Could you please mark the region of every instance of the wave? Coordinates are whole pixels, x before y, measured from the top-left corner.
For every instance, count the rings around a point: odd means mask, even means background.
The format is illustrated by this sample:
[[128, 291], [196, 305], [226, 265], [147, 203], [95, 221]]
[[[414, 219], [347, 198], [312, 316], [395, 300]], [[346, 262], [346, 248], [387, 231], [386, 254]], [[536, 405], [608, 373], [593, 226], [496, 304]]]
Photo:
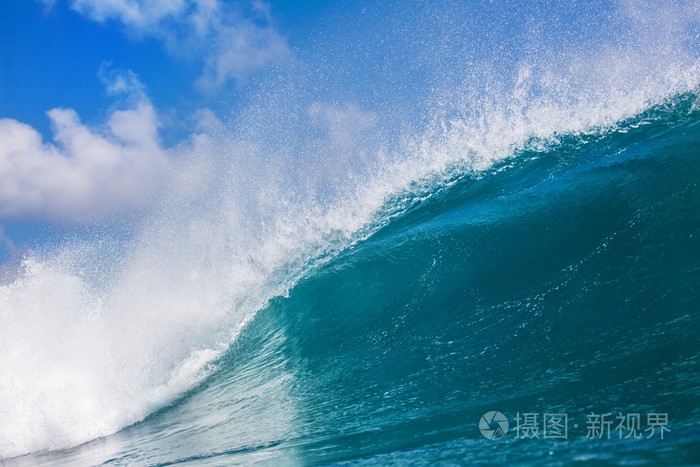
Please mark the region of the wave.
[[[568, 136], [544, 150], [527, 149], [479, 174], [459, 174], [425, 192], [410, 191], [388, 203], [373, 232], [297, 282], [285, 297], [273, 298], [220, 360], [217, 372], [183, 400], [123, 434], [124, 443], [147, 432], [166, 430], [174, 415], [185, 432], [168, 440], [183, 444], [182, 452], [201, 453], [200, 462], [296, 461], [300, 463], [458, 461], [532, 462], [550, 450], [559, 462], [615, 459], [617, 454], [643, 462], [688, 463], [699, 437], [694, 429], [697, 345], [693, 343], [698, 266], [696, 226], [698, 221], [697, 160], [698, 123], [697, 95], [691, 93], [654, 107], [602, 133]], [[551, 440], [513, 441], [497, 450], [478, 432], [478, 419], [489, 410], [501, 410], [512, 418], [517, 413], [567, 413], [571, 424], [568, 444]], [[677, 435], [665, 441], [662, 455], [659, 442], [628, 443], [586, 438], [586, 416], [590, 413], [667, 413]], [[180, 451], [165, 451], [154, 462], [184, 461]], [[210, 414], [214, 421], [200, 425]]]
[[[461, 460], [530, 462], [551, 450], [559, 461], [615, 459], [617, 454], [643, 462], [689, 462], [699, 434], [694, 430], [697, 347], [694, 343], [695, 306], [700, 298], [693, 288], [698, 272], [697, 244], [698, 200], [698, 96], [691, 92], [651, 108], [603, 132], [564, 136], [544, 149], [527, 148], [481, 172], [453, 172], [431, 188], [410, 189], [388, 200], [365, 234], [334, 255], [306, 269], [286, 292], [268, 301], [217, 360], [205, 380], [144, 421], [106, 439], [71, 450], [31, 457], [33, 463], [165, 463], [292, 462], [309, 463]], [[519, 412], [568, 413], [571, 431], [568, 444], [545, 440], [513, 441], [496, 451], [478, 431], [479, 416], [494, 408], [512, 417]], [[672, 435], [661, 445], [659, 440], [633, 443], [587, 439], [585, 429], [574, 430], [575, 421], [583, 428], [588, 412], [617, 413], [665, 412], [670, 416]]]

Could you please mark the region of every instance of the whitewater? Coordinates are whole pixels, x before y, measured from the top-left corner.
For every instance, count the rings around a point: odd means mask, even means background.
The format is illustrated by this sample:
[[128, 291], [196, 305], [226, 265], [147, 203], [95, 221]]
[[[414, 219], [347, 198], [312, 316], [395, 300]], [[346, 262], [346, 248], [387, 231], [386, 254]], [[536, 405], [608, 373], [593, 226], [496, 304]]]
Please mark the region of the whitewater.
[[[3, 274], [0, 290], [0, 461], [8, 465], [225, 463], [432, 462], [564, 462], [592, 460], [688, 463], [698, 460], [698, 306], [700, 199], [700, 66], [697, 21], [653, 35], [659, 16], [626, 18], [629, 29], [588, 48], [522, 56], [505, 76], [485, 63], [432, 89], [418, 121], [376, 120], [349, 104], [326, 140], [292, 116], [305, 90], [288, 91], [289, 82], [269, 82], [232, 121], [204, 125], [187, 140], [170, 186], [156, 197], [147, 216], [134, 220], [120, 235], [97, 230], [30, 253]], [[591, 441], [574, 432], [568, 443], [510, 441], [498, 450], [478, 430], [478, 419], [490, 409], [505, 412], [566, 412], [584, 427], [586, 412], [667, 412], [673, 422], [668, 440], [631, 443]], [[319, 103], [304, 110], [309, 121], [331, 111]]]

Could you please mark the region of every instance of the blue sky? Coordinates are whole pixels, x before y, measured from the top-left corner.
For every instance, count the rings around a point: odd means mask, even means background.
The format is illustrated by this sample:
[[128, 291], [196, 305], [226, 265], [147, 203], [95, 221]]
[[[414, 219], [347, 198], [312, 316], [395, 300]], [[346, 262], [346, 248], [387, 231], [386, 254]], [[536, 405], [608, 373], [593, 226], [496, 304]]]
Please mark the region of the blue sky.
[[[127, 157], [119, 152], [134, 146], [138, 157], [149, 158], [150, 145], [166, 147], [187, 136], [187, 130], [175, 123], [201, 108], [211, 108], [221, 115], [236, 105], [251, 80], [268, 68], [291, 60], [290, 38], [278, 31], [278, 21], [264, 3], [228, 4], [223, 2], [157, 1], [153, 2], [60, 0], [56, 1], [9, 1], [0, 3], [0, 117], [5, 119], [4, 143], [11, 146], [15, 129], [26, 130], [26, 138], [43, 138], [43, 144], [53, 144], [51, 151], [37, 143], [22, 142], [19, 150], [26, 154], [5, 155], [6, 167], [5, 192], [0, 217], [0, 257], [19, 245], [54, 241], [67, 232], [108, 218], [99, 203], [81, 203], [77, 198], [98, 195], [99, 186], [90, 186], [72, 194], [65, 184], [87, 184], [95, 169], [88, 160], [106, 151], [109, 157]], [[149, 116], [159, 121], [153, 141], [147, 141], [150, 135], [120, 137], [104, 126], [116, 112], [137, 106], [142, 103], [143, 112], [138, 113], [147, 127]], [[75, 130], [93, 132], [92, 141], [56, 141], [57, 129], [66, 116], [46, 116], [51, 109], [71, 109], [76, 114], [65, 133]], [[103, 162], [101, 177], [109, 179], [109, 170], [142, 170], [141, 181], [147, 186], [150, 177], [158, 177], [157, 165], [162, 161], [154, 160], [149, 167], [139, 168], [137, 163], [119, 165], [108, 161]], [[297, 14], [325, 8], [322, 2], [309, 1], [285, 12], [290, 20], [302, 25], [310, 16]], [[54, 164], [55, 174], [31, 174], [52, 159], [83, 160], [84, 170], [71, 168], [69, 164]], [[119, 200], [119, 188], [115, 187], [102, 198], [106, 212], [113, 200], [129, 209], [138, 204], [138, 200]], [[30, 198], [32, 191], [42, 198], [66, 198], [64, 203], [41, 200], [21, 206], [21, 198]], [[109, 90], [122, 76], [129, 76], [126, 90]], [[33, 156], [34, 163], [18, 169], [17, 165]], [[12, 182], [18, 182], [13, 193], [7, 193]], [[112, 147], [98, 148], [101, 143], [113, 143]], [[64, 185], [50, 188], [52, 182]]]
[[[298, 2], [234, 2], [194, 0], [49, 0], [14, 1], [0, 2], [0, 119], [4, 119], [4, 132], [0, 132], [6, 147], [20, 146], [4, 154], [4, 195], [0, 197], [0, 258], [38, 244], [56, 242], [75, 231], [120, 217], [110, 211], [119, 207], [120, 215], [138, 209], [139, 200], [120, 193], [120, 180], [109, 172], [132, 171], [137, 182], [147, 186], [151, 177], [157, 179], [168, 156], [163, 151], [189, 137], [192, 115], [205, 108], [220, 118], [234, 120], [241, 107], [281, 79], [294, 89], [308, 88], [308, 102], [316, 101], [312, 94], [340, 104], [359, 102], [368, 107], [384, 108], [401, 99], [396, 89], [410, 81], [412, 95], [420, 92], [421, 71], [407, 60], [408, 49], [387, 37], [393, 27], [400, 38], [399, 26], [381, 22], [397, 5], [309, 0]], [[116, 113], [142, 107], [130, 117], [155, 131], [148, 135], [116, 135], [109, 121]], [[69, 135], [77, 131], [90, 133], [87, 141]], [[138, 158], [151, 160], [149, 166], [136, 167]], [[121, 91], [113, 89], [119, 79], [128, 84]], [[133, 159], [121, 164], [107, 160], [95, 163], [101, 159]], [[110, 189], [100, 188], [111, 181], [115, 186]], [[143, 199], [150, 193], [142, 186]], [[139, 154], [125, 155], [131, 149]]]
[[[473, 78], [475, 88], [496, 77], [508, 82], [524, 62], [555, 66], [567, 52], [593, 55], [605, 44], [620, 48], [626, 39], [647, 48], [688, 25], [677, 25], [682, 18], [697, 29], [698, 5], [693, 0], [664, 3], [621, 1], [443, 1], [439, 2], [242, 0], [7, 0], [0, 3], [0, 261], [11, 253], [20, 254], [28, 246], [55, 242], [82, 229], [119, 226], [120, 220], [143, 214], [145, 202], [172, 169], [174, 159], [184, 157], [182, 149], [205, 120], [234, 128], [241, 116], [264, 100], [270, 133], [279, 132], [279, 139], [323, 129], [340, 140], [351, 125], [361, 129], [376, 124], [389, 131], [419, 124], [430, 114], [427, 103], [443, 88], [456, 87]], [[642, 29], [628, 31], [630, 17]]]

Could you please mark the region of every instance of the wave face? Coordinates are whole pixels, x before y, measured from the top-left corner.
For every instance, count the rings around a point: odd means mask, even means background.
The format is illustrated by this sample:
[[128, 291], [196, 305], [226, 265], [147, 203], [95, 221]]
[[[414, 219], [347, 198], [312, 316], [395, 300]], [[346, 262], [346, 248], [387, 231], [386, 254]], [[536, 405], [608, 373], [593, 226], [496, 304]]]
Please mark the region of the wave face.
[[[698, 458], [699, 430], [697, 308], [700, 301], [700, 186], [700, 112], [697, 94], [690, 93], [654, 107], [603, 132], [564, 136], [544, 149], [526, 149], [478, 174], [457, 173], [446, 183], [396, 196], [384, 208], [385, 215], [370, 235], [305, 273], [285, 296], [277, 297], [261, 310], [217, 362], [216, 370], [201, 384], [168, 407], [117, 434], [74, 449], [30, 457], [32, 463], [219, 463], [278, 462], [321, 463], [351, 460], [385, 463], [449, 461], [535, 461], [545, 452], [558, 461], [590, 460], [686, 463]], [[568, 413], [570, 440], [486, 440], [477, 429], [481, 414], [496, 409], [512, 417], [517, 413]], [[663, 440], [587, 439], [585, 425], [589, 413], [667, 413], [671, 430]]]
[[[32, 253], [0, 283], [0, 455], [6, 465], [120, 465], [273, 463], [544, 462], [584, 461], [694, 463], [700, 457], [698, 307], [700, 303], [700, 72], [694, 19], [685, 25], [669, 5], [652, 14], [642, 5], [620, 33], [562, 51], [554, 45], [578, 46], [574, 33], [527, 46], [505, 65], [498, 41], [484, 33], [477, 56], [455, 55], [454, 12], [425, 7], [448, 24], [424, 41], [435, 46], [421, 57], [442, 80], [419, 107], [406, 94], [387, 100], [394, 119], [349, 105], [331, 105], [333, 93], [300, 70], [291, 70], [289, 79], [265, 81], [233, 125], [193, 136], [176, 180], [149, 215], [117, 233], [67, 241], [60, 247]], [[664, 437], [619, 439], [613, 428], [611, 439], [587, 439], [587, 415], [592, 414], [666, 414], [670, 431]], [[517, 413], [566, 413], [569, 439], [515, 439], [513, 431]], [[509, 417], [510, 430], [502, 440], [486, 439], [478, 429], [481, 416], [496, 409]], [[320, 66], [333, 62], [309, 55], [302, 58]], [[455, 57], [469, 64], [468, 72], [451, 62]], [[326, 101], [311, 95], [315, 85]], [[660, 24], [666, 34], [650, 34]]]

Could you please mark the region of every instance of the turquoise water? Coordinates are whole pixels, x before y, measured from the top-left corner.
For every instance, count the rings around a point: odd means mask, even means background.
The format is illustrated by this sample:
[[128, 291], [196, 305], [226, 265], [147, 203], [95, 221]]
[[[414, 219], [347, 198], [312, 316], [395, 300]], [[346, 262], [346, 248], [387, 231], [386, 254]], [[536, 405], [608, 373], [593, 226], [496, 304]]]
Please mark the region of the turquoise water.
[[[289, 290], [274, 297], [250, 319], [230, 347], [218, 356], [205, 379], [135, 425], [71, 449], [39, 453], [6, 461], [7, 465], [41, 464], [165, 465], [174, 463], [216, 465], [262, 462], [273, 464], [343, 464], [523, 462], [528, 463], [700, 463], [700, 320], [700, 111], [697, 91], [677, 96], [611, 126], [531, 142], [481, 172], [454, 165], [429, 183], [415, 184], [386, 200], [363, 235], [321, 261], [310, 261]], [[611, 435], [591, 438], [588, 428], [590, 414], [640, 414], [642, 438], [620, 439], [613, 423]], [[517, 414], [567, 414], [566, 439], [544, 439], [544, 422], [538, 417], [539, 438], [515, 439]], [[502, 439], [486, 439], [478, 429], [481, 416], [495, 409], [509, 419], [509, 430]], [[648, 415], [666, 415], [668, 432], [648, 438]]]

